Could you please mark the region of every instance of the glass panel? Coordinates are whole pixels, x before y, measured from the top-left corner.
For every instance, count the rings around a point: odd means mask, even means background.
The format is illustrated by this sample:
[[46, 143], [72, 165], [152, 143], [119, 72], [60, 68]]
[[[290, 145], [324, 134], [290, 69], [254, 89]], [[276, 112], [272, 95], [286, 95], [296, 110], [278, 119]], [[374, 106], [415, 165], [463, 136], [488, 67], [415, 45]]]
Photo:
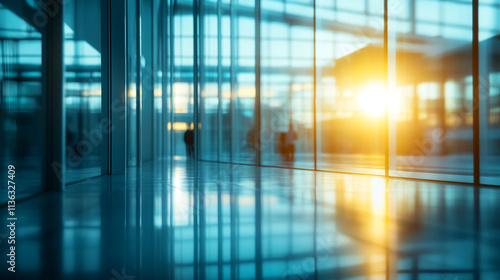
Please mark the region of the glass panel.
[[9, 165], [13, 165], [15, 169], [15, 177], [10, 178], [13, 183], [3, 182], [0, 187], [0, 205], [7, 203], [7, 186], [20, 186], [23, 190], [16, 193], [16, 200], [42, 191], [42, 159], [44, 151], [45, 123], [45, 117], [42, 113], [42, 107], [46, 100], [42, 96], [42, 84], [41, 75], [42, 57], [41, 34], [22, 19], [0, 4], [0, 51], [0, 166], [6, 180]]
[[403, 5], [401, 1], [389, 0], [389, 34], [390, 124], [389, 138], [390, 142], [390, 175], [426, 179], [472, 182], [473, 165], [472, 146], [472, 10], [472, 1], [458, 1], [416, 0]]
[[221, 136], [220, 145], [220, 161], [226, 162], [230, 162], [231, 158], [231, 147], [232, 143], [231, 138], [231, 113], [232, 95], [231, 88], [232, 80], [231, 65], [234, 65], [235, 58], [232, 54], [232, 47], [233, 40], [231, 40], [231, 31], [233, 27], [233, 22], [227, 5], [222, 11], [221, 28], [221, 47], [220, 45], [221, 53], [221, 63], [222, 61], [221, 69], [222, 83], [221, 90], [222, 90], [220, 102], [221, 118], [219, 124]]
[[479, 100], [480, 108], [480, 153], [481, 183], [486, 184], [500, 184], [500, 65], [499, 61], [500, 49], [500, 1], [496, 0], [480, 0], [479, 15], [479, 68], [480, 96]]
[[173, 131], [172, 127], [173, 119], [173, 72], [173, 50], [174, 40], [172, 39], [173, 33], [173, 10], [172, 6], [173, 4], [173, 0], [166, 0], [167, 10], [164, 15], [166, 18], [166, 24], [167, 30], [165, 30], [166, 37], [164, 37], [165, 43], [165, 49], [163, 50], [166, 56], [165, 69], [166, 77], [165, 81], [166, 95], [166, 102], [165, 100], [166, 107], [164, 111], [166, 115], [165, 120], [164, 128], [166, 128], [167, 132], [165, 135], [165, 139], [166, 155], [173, 156]]
[[100, 2], [96, 1], [91, 2], [85, 1], [70, 1], [64, 5], [64, 35], [65, 91], [66, 97], [65, 101], [66, 111], [66, 148], [67, 180], [69, 182], [101, 175], [101, 144], [105, 136], [101, 129], [101, 45]]
[[194, 37], [192, 7], [192, 2], [183, 1], [176, 4], [179, 12], [175, 14], [174, 19], [174, 86], [173, 90], [174, 98], [173, 106], [174, 114], [174, 121], [171, 125], [174, 133], [174, 155], [185, 157], [194, 154], [194, 146], [186, 144], [194, 142], [194, 135], [192, 130], [194, 129], [194, 110], [193, 106], [194, 100], [194, 79], [193, 75], [194, 55]]
[[385, 98], [384, 51], [384, 4], [384, 0], [356, 1], [333, 1], [321, 0], [316, 2], [317, 15], [316, 52], [317, 80], [317, 169], [384, 175]]
[[138, 40], [137, 33], [137, 25], [136, 18], [137, 0], [127, 0], [127, 37], [128, 44], [127, 49], [127, 96], [127, 166], [136, 166], [137, 164], [138, 143], [137, 118], [137, 41]]
[[153, 95], [153, 129], [152, 133], [154, 137], [153, 142], [153, 158], [159, 158], [164, 155], [165, 147], [164, 139], [166, 132], [166, 127], [163, 115], [164, 109], [164, 99], [166, 94], [164, 81], [165, 67], [164, 69], [165, 56], [167, 53], [164, 43], [168, 38], [166, 38], [163, 32], [165, 24], [165, 9], [166, 1], [160, 0], [153, 0], [153, 33], [153, 70], [150, 76], [153, 77], [154, 88]]
[[261, 90], [262, 134], [261, 138], [262, 154], [262, 163], [266, 165], [287, 166], [303, 168], [314, 168], [313, 115], [314, 78], [313, 74], [314, 58], [313, 2], [298, 3], [291, 1], [279, 2], [267, 0], [262, 0], [261, 70]]
[[200, 159], [218, 161], [218, 138], [219, 128], [218, 124], [219, 120], [218, 112], [219, 102], [219, 94], [220, 90], [219, 85], [219, 40], [218, 36], [219, 20], [217, 13], [217, 8], [216, 3], [210, 3], [204, 2], [202, 8], [202, 12], [200, 36], [201, 55], [200, 76], [201, 89], [200, 108], [200, 116], [201, 126], [199, 131], [200, 135]]
[[255, 9], [253, 1], [250, 3], [240, 0], [232, 3], [233, 6], [231, 28], [232, 40], [231, 45], [232, 52], [231, 71], [232, 84], [231, 97], [231, 139], [232, 161], [236, 163], [249, 163], [254, 164], [256, 161], [256, 137], [258, 137], [258, 131], [256, 131], [255, 122], [255, 22], [254, 13]]
[[[153, 49], [157, 41], [153, 40], [154, 24], [154, 19], [152, 10], [153, 6], [153, 0], [141, 0], [141, 51], [141, 93], [140, 98], [142, 98], [141, 102], [140, 111], [141, 118], [139, 135], [141, 136], [141, 156], [140, 161], [143, 162], [153, 160], [153, 154], [154, 145], [153, 136], [153, 130], [155, 110], [154, 105], [155, 99], [154, 95], [155, 91], [155, 82], [157, 78], [155, 74], [155, 63], [158, 61], [153, 61]], [[161, 92], [157, 91], [155, 92], [161, 96]]]

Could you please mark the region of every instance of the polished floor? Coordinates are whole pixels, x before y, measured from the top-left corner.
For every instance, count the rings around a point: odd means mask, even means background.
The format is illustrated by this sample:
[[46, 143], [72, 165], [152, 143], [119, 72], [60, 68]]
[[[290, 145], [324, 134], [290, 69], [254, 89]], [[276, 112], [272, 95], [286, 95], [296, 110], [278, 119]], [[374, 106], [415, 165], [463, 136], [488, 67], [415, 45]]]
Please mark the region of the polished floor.
[[[500, 280], [500, 188], [476, 188], [466, 185], [446, 184], [407, 180], [385, 179], [381, 177], [353, 175], [274, 168], [258, 168], [250, 166], [172, 160], [146, 164], [141, 169], [130, 168], [127, 176], [106, 176], [72, 185], [64, 193], [47, 193], [17, 204], [16, 251], [16, 274], [7, 272], [6, 258], [7, 244], [7, 227], [0, 228], [1, 279], [290, 279], [401, 279], [460, 280], [473, 279]], [[8, 211], [5, 207], [0, 209], [0, 220], [6, 221]]]

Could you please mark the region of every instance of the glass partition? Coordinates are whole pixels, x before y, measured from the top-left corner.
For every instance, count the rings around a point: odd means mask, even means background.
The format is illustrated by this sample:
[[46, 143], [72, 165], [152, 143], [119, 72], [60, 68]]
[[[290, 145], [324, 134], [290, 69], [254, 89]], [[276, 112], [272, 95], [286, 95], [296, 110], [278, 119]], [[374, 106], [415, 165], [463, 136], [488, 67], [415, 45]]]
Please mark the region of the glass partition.
[[137, 88], [139, 83], [137, 73], [138, 73], [137, 62], [138, 51], [137, 46], [138, 35], [137, 28], [137, 20], [136, 16], [137, 10], [137, 0], [127, 0], [127, 60], [127, 98], [126, 102], [127, 112], [127, 166], [137, 166], [138, 146], [138, 132], [137, 117], [138, 109], [137, 104], [138, 92]]
[[499, 59], [500, 51], [500, 1], [490, 0], [479, 0], [479, 74], [480, 94], [479, 98], [480, 120], [480, 151], [481, 183], [500, 185], [500, 63]]
[[321, 0], [316, 2], [316, 55], [317, 95], [317, 169], [336, 171], [383, 175], [385, 163], [384, 151], [385, 113], [385, 93], [386, 83], [384, 55], [384, 0], [356, 1], [331, 1]]
[[314, 168], [313, 104], [314, 100], [314, 30], [313, 25], [314, 9], [312, 2], [282, 1], [262, 0], [261, 5], [261, 101], [261, 142], [262, 164], [303, 168]]
[[231, 133], [231, 117], [233, 76], [231, 70], [235, 60], [233, 53], [232, 46], [233, 42], [232, 37], [232, 31], [234, 28], [230, 7], [226, 1], [221, 9], [221, 16], [219, 24], [221, 34], [219, 37], [220, 46], [219, 50], [221, 56], [218, 76], [220, 77], [221, 86], [220, 91], [220, 107], [219, 132], [220, 138], [219, 142], [220, 152], [220, 161], [225, 162], [231, 162], [231, 148], [232, 144]]
[[0, 122], [0, 165], [7, 181], [7, 172], [10, 165], [15, 166], [15, 176], [12, 181], [15, 185], [5, 181], [0, 187], [1, 194], [0, 199], [0, 205], [7, 203], [7, 186], [22, 186], [22, 191], [16, 192], [16, 199], [20, 199], [42, 191], [42, 160], [45, 149], [45, 117], [42, 111], [45, 101], [42, 94], [42, 37], [40, 32], [28, 24], [20, 17], [0, 4]]
[[218, 16], [217, 1], [204, 1], [201, 7], [200, 38], [200, 83], [201, 87], [200, 106], [200, 127], [199, 131], [200, 135], [199, 139], [200, 155], [201, 159], [217, 161], [219, 148], [218, 144], [219, 138], [219, 101], [220, 97], [219, 76], [219, 67], [221, 67], [219, 57], [219, 45], [220, 41], [218, 36], [220, 21]]
[[[101, 112], [101, 46], [100, 1], [68, 1], [64, 7], [64, 56], [65, 72], [66, 140], [66, 149], [67, 181], [69, 182], [101, 175], [101, 145], [104, 135], [100, 124], [102, 119]], [[88, 20], [90, 16], [94, 20]]]
[[174, 155], [186, 158], [189, 157], [194, 157], [194, 150], [185, 144], [187, 139], [191, 143], [194, 138], [194, 65], [195, 61], [194, 52], [194, 29], [192, 1], [179, 1], [174, 7], [174, 54], [173, 61], [174, 65], [173, 104], [174, 117], [173, 122], [170, 126], [174, 134]]
[[166, 130], [165, 122], [163, 116], [166, 112], [164, 106], [165, 105], [166, 91], [164, 86], [165, 66], [165, 59], [164, 57], [167, 53], [164, 43], [167, 38], [164, 38], [165, 18], [166, 17], [165, 10], [166, 1], [160, 0], [154, 0], [152, 4], [152, 13], [153, 15], [151, 20], [153, 27], [151, 31], [152, 33], [152, 67], [151, 71], [148, 71], [148, 77], [150, 77], [150, 81], [153, 85], [153, 122], [151, 133], [153, 137], [152, 159], [156, 159], [162, 157], [165, 153], [166, 143], [164, 142]]
[[255, 164], [258, 150], [256, 138], [259, 134], [256, 127], [256, 118], [255, 113], [256, 100], [255, 83], [256, 79], [255, 64], [255, 1], [235, 0], [230, 3], [233, 6], [231, 24], [231, 110], [230, 116], [231, 120], [231, 142], [232, 162]]
[[390, 127], [389, 134], [390, 148], [389, 153], [390, 175], [413, 178], [467, 182], [473, 182], [472, 109], [472, 1], [418, 0], [407, 2], [389, 0], [389, 78], [391, 82], [389, 92], [389, 101]]
[[[200, 0], [199, 34], [193, 34], [193, 9], [191, 1], [180, 1], [174, 6], [175, 22], [174, 120], [170, 127], [176, 132], [177, 154], [185, 154], [182, 135], [194, 119], [193, 99], [194, 36], [199, 36], [199, 70], [200, 103], [198, 109], [200, 159], [237, 163], [256, 164], [259, 150], [262, 165], [310, 169], [448, 181], [473, 182], [473, 107], [473, 1], [427, 0], [398, 1], [388, 0], [386, 9], [384, 0], [251, 1], [241, 0]], [[495, 67], [496, 38], [498, 21], [498, 2], [482, 0], [479, 4], [479, 49], [481, 183], [498, 184], [499, 163], [497, 128], [498, 94]], [[260, 60], [260, 72], [256, 65], [256, 59]], [[256, 100], [257, 89], [260, 93], [260, 100]], [[255, 31], [260, 25], [260, 37]]]

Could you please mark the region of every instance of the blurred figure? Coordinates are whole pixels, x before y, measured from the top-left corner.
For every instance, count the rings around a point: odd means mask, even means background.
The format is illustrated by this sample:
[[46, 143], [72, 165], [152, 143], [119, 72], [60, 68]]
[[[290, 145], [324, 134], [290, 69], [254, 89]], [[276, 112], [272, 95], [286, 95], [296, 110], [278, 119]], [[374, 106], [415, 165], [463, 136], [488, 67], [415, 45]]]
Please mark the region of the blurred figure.
[[288, 158], [288, 151], [286, 143], [286, 132], [281, 132], [280, 131], [279, 136], [278, 150], [281, 156], [282, 160], [286, 161]]
[[69, 124], [66, 124], [66, 130], [65, 128], [66, 138], [66, 146], [68, 146], [72, 148], [75, 141], [75, 134], [71, 128], [70, 128]]
[[249, 145], [250, 150], [255, 151], [257, 151], [257, 147], [258, 133], [257, 129], [254, 124], [251, 129], [249, 131], [247, 135], [248, 147]]
[[294, 131], [292, 122], [290, 123], [288, 132], [286, 134], [286, 140], [285, 138], [286, 144], [286, 151], [287, 159], [293, 162], [294, 160], [295, 146], [295, 142], [297, 139], [297, 133]]
[[186, 149], [187, 157], [190, 158], [194, 159], [194, 133], [193, 129], [189, 128], [187, 129], [184, 135], [184, 140], [186, 147]]

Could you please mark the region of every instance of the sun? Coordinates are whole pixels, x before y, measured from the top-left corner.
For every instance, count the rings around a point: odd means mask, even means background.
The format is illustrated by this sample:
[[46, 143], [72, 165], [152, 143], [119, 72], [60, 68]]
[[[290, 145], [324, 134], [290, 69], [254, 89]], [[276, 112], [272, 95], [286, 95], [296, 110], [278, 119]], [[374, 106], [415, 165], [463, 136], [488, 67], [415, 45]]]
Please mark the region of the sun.
[[357, 95], [356, 101], [358, 109], [368, 116], [375, 117], [380, 117], [384, 115], [386, 110], [386, 89], [383, 83], [378, 82], [374, 82], [368, 84], [361, 88]]

